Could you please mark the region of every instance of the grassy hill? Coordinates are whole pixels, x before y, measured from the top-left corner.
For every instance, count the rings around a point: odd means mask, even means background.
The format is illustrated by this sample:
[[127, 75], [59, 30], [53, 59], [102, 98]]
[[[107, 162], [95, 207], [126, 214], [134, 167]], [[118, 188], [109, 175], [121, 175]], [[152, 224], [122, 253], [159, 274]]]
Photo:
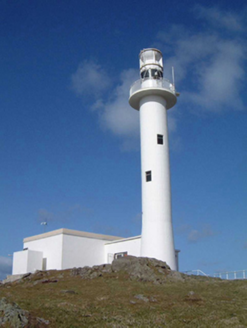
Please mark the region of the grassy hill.
[[[8, 301], [17, 303], [20, 308], [29, 311], [29, 323], [26, 327], [108, 327], [172, 327], [176, 328], [183, 327], [247, 327], [247, 280], [228, 281], [212, 278], [175, 274], [169, 270], [169, 267], [147, 262], [145, 267], [140, 263], [137, 270], [132, 265], [127, 268], [123, 266], [114, 271], [111, 265], [84, 269], [75, 269], [60, 271], [40, 271], [14, 282], [5, 284], [0, 286], [0, 299], [5, 296]], [[45, 319], [43, 323], [33, 319], [38, 317]], [[7, 322], [4, 327], [12, 327]], [[150, 273], [142, 276], [142, 272]]]

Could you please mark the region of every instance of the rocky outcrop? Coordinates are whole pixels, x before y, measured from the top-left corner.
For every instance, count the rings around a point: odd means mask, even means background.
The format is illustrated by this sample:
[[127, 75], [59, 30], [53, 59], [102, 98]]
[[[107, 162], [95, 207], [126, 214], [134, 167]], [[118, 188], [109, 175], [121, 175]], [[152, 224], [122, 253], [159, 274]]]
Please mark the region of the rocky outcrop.
[[75, 268], [71, 269], [71, 276], [80, 276], [84, 279], [91, 279], [95, 278], [100, 277], [104, 274], [113, 272], [112, 269], [112, 265], [110, 264], [102, 264], [104, 265], [95, 266], [91, 267], [87, 266], [80, 268]]
[[0, 301], [0, 311], [1, 315], [0, 320], [0, 325], [2, 325], [8, 322], [11, 326], [12, 327], [20, 328], [26, 326], [28, 322], [28, 312], [23, 310], [19, 308], [17, 304], [13, 303], [9, 303], [6, 298], [2, 298]]
[[167, 263], [153, 258], [127, 256], [113, 261], [112, 268], [113, 272], [124, 271], [128, 273], [131, 279], [136, 279], [140, 281], [145, 281], [152, 282], [157, 284], [164, 283], [168, 280], [183, 280], [182, 275], [178, 272], [171, 270]]
[[42, 318], [38, 318], [31, 316], [29, 312], [24, 310], [19, 307], [16, 303], [10, 302], [4, 297], [0, 300], [0, 326], [7, 325], [14, 328], [25, 328], [32, 327], [43, 328], [48, 326], [49, 325], [49, 321]]
[[156, 284], [160, 284], [164, 283], [168, 280], [181, 281], [183, 280], [183, 276], [179, 272], [173, 271], [170, 268], [165, 262], [150, 258], [129, 256], [127, 256], [114, 260], [112, 264], [106, 264], [98, 266], [78, 268], [71, 269], [71, 276], [80, 276], [84, 279], [92, 279], [103, 276], [104, 274], [109, 273], [126, 272], [129, 276], [130, 279], [134, 280], [152, 282]]
[[[104, 264], [91, 267], [88, 266], [70, 269], [70, 274], [72, 277], [79, 276], [83, 279], [92, 279], [103, 276], [111, 274], [114, 279], [114, 273], [123, 272], [128, 274], [129, 279], [141, 281], [146, 282], [152, 282], [155, 284], [162, 284], [168, 281], [183, 281], [186, 276], [176, 271], [172, 271], [166, 262], [161, 261], [153, 258], [127, 256], [115, 260], [110, 264]], [[58, 274], [51, 278], [49, 278], [50, 274], [50, 271], [37, 271], [32, 274], [30, 273], [26, 274], [19, 278], [15, 283], [19, 283], [24, 280], [33, 281], [33, 285], [40, 284], [53, 283], [57, 283], [61, 277], [63, 279], [63, 271], [58, 271]], [[10, 283], [10, 281], [6, 281], [5, 283]]]

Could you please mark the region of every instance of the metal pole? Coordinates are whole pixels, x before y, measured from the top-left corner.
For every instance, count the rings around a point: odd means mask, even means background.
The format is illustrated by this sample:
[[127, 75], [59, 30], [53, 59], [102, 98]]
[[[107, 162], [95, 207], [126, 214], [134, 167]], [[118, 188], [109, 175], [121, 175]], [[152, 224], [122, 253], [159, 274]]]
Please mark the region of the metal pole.
[[175, 79], [174, 68], [172, 65], [172, 77], [174, 89], [174, 92], [176, 90], [175, 85]]

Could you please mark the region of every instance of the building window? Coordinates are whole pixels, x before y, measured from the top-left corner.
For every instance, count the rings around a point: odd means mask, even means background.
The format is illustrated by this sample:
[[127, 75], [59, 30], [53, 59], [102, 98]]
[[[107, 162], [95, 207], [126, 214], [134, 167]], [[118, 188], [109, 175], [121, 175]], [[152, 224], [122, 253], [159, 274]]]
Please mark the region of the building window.
[[152, 178], [151, 171], [146, 171], [146, 180], [147, 182], [152, 181]]
[[157, 143], [159, 144], [163, 144], [163, 135], [158, 134], [157, 137]]
[[124, 257], [125, 257], [129, 254], [126, 252], [122, 252], [120, 253], [115, 253], [114, 255], [114, 259], [118, 259]]

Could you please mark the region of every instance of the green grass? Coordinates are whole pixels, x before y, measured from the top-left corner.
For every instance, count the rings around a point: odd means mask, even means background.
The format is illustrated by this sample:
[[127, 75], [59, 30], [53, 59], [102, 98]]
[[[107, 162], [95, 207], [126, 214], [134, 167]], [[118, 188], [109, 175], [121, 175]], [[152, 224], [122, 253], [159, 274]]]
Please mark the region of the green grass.
[[[21, 308], [29, 311], [33, 316], [40, 317], [50, 321], [49, 327], [113, 327], [117, 328], [126, 327], [169, 327], [173, 328], [186, 327], [214, 327], [218, 328], [233, 327], [247, 327], [247, 280], [224, 281], [217, 279], [191, 277], [182, 282], [168, 282], [162, 285], [157, 285], [130, 280], [126, 273], [105, 274], [101, 277], [90, 280], [85, 280], [78, 277], [70, 277], [70, 270], [64, 271], [50, 271], [42, 277], [33, 275], [31, 279], [0, 286], [0, 297], [7, 297], [8, 300], [16, 302]], [[135, 298], [136, 294], [141, 294], [149, 299], [149, 303]], [[58, 279], [57, 283], [41, 283], [41, 279]], [[64, 290], [71, 290], [76, 293], [65, 293]]]

